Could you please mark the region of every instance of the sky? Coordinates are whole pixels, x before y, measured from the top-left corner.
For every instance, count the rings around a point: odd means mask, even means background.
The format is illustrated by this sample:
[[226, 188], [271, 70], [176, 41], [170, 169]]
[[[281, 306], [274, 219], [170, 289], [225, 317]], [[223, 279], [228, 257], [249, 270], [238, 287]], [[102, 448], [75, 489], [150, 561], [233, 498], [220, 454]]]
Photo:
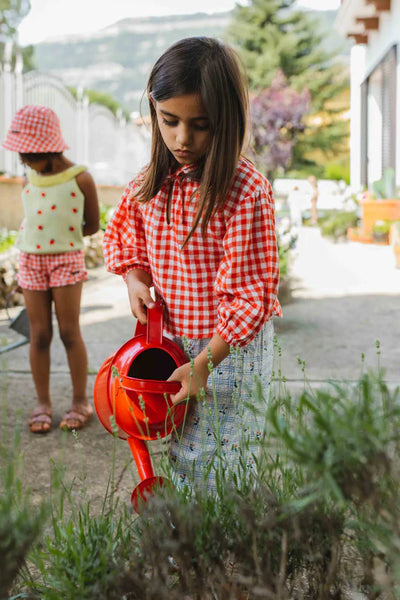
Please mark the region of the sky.
[[[57, 36], [93, 32], [112, 24], [119, 20], [126, 18], [153, 16], [162, 16], [176, 14], [188, 14], [200, 12], [212, 13], [232, 10], [236, 3], [235, 0], [203, 0], [199, 3], [186, 0], [144, 0], [140, 2], [132, 0], [31, 0], [31, 11], [19, 25], [19, 41], [22, 46], [39, 42]], [[313, 8], [321, 10], [337, 9], [341, 0], [297, 0], [299, 6], [306, 8]]]

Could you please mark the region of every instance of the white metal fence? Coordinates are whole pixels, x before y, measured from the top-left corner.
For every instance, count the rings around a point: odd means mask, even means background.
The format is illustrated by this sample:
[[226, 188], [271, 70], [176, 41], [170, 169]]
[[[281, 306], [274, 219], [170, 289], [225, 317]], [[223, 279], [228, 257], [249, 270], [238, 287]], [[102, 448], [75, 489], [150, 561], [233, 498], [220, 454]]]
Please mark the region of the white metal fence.
[[[90, 104], [83, 91], [79, 90], [77, 99], [70, 93], [61, 80], [51, 75], [34, 71], [23, 74], [21, 58], [17, 58], [15, 68], [11, 67], [11, 47], [7, 47], [3, 62], [0, 66], [0, 141], [3, 141], [16, 110], [27, 104], [38, 104], [47, 106], [55, 110], [60, 120], [63, 134], [69, 149], [64, 153], [75, 162], [87, 165], [97, 184], [122, 185], [128, 182], [148, 160], [150, 152], [150, 131], [147, 125], [127, 122], [120, 111], [116, 116], [106, 107], [95, 104]], [[22, 169], [17, 154], [0, 148], [0, 171], [10, 176], [22, 175]]]

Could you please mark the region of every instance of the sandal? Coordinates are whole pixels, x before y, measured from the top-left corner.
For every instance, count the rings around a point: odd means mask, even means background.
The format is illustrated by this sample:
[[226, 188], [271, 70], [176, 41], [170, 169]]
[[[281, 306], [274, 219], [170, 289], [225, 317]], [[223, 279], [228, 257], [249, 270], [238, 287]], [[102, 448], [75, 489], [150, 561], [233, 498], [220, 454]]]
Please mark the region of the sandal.
[[49, 412], [42, 408], [36, 408], [32, 413], [29, 420], [29, 428], [32, 433], [47, 433], [51, 430], [52, 424], [52, 416], [51, 412]]
[[89, 406], [72, 406], [66, 413], [60, 423], [60, 429], [65, 431], [69, 431], [81, 429], [86, 426], [91, 417], [93, 416], [93, 409]]

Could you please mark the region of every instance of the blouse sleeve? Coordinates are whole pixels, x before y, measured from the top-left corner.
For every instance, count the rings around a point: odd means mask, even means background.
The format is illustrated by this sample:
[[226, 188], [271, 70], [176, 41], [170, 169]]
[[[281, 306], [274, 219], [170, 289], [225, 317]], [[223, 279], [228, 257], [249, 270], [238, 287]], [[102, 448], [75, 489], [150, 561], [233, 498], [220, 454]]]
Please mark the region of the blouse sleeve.
[[141, 214], [136, 201], [132, 199], [132, 193], [134, 186], [134, 182], [131, 182], [127, 187], [112, 217], [107, 225], [103, 240], [103, 249], [105, 264], [108, 271], [125, 277], [129, 270], [139, 268], [151, 274], [151, 271], [147, 255], [145, 235]]
[[275, 230], [275, 221], [272, 191], [269, 185], [264, 188], [260, 187], [252, 194], [239, 201], [237, 209], [229, 222], [224, 239], [224, 256], [218, 271], [215, 287], [218, 300], [218, 318], [217, 333], [230, 345], [245, 346], [255, 337], [265, 323], [274, 314], [280, 317], [281, 309], [277, 298], [279, 277], [279, 261]]

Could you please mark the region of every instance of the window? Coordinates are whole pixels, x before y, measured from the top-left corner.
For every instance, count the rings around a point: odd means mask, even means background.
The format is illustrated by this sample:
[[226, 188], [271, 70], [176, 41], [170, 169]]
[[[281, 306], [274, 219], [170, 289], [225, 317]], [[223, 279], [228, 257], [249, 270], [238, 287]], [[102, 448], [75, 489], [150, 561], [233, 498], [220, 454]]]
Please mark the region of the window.
[[361, 87], [361, 184], [367, 187], [374, 181], [381, 178], [387, 168], [395, 169], [396, 163], [396, 83], [397, 47], [393, 46], [364, 82]]

